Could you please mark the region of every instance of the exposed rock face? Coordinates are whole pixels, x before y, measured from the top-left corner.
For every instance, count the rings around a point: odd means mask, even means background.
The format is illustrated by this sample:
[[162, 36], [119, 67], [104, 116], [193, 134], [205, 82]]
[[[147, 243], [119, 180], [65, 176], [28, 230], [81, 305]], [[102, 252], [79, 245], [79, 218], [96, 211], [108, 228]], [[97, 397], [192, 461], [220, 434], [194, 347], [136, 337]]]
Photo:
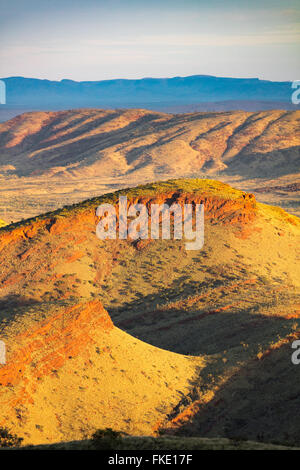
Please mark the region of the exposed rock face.
[[[92, 342], [95, 328], [100, 328], [104, 335], [113, 328], [113, 324], [109, 316], [99, 301], [91, 301], [84, 305], [77, 305], [67, 308], [63, 308], [57, 313], [31, 331], [16, 336], [12, 349], [9, 353], [8, 363], [0, 369], [0, 386], [5, 387], [14, 387], [27, 383], [30, 375], [33, 381], [30, 385], [34, 388], [36, 385], [35, 381], [52, 373], [62, 367], [67, 360], [77, 356]], [[21, 390], [21, 394], [11, 401], [12, 406], [18, 405], [30, 398], [30, 390], [26, 390], [26, 385]]]
[[[98, 300], [94, 300], [69, 307], [55, 307], [46, 320], [30, 322], [27, 318], [23, 319], [26, 331], [7, 338], [7, 364], [0, 366], [0, 426], [11, 429], [24, 439], [26, 443], [55, 442], [60, 440], [79, 439], [91, 434], [97, 428], [113, 426], [133, 434], [152, 433], [152, 428], [158, 420], [162, 420], [167, 410], [170, 411], [179, 399], [179, 393], [187, 393], [190, 381], [196, 373], [195, 367], [202, 364], [201, 359], [194, 361], [169, 352], [162, 351], [137, 341], [114, 327], [110, 317]], [[163, 412], [158, 410], [167, 399], [167, 407]], [[136, 415], [133, 409], [138, 407], [141, 413]], [[153, 368], [160, 370], [163, 366], [164, 370], [157, 373]], [[168, 391], [171, 380], [173, 383], [172, 388]]]
[[[163, 193], [153, 196], [146, 196], [128, 197], [127, 202], [127, 207], [136, 204], [142, 204], [146, 205], [150, 217], [151, 211], [151, 204], [165, 204], [170, 205], [174, 203], [184, 206], [184, 204], [203, 204], [205, 209], [205, 219], [213, 222], [227, 224], [236, 224], [238, 223], [245, 224], [254, 220], [255, 214], [256, 202], [254, 194], [238, 192], [232, 200], [221, 196], [211, 196], [207, 191], [200, 194], [182, 194], [181, 192], [173, 191], [171, 192]], [[78, 215], [71, 215], [66, 219], [62, 219], [54, 217], [45, 217], [41, 220], [30, 222], [15, 229], [2, 234], [0, 240], [0, 252], [6, 245], [16, 241], [34, 238], [40, 230], [46, 230], [52, 235], [58, 235], [64, 233], [68, 233], [89, 231], [91, 226], [96, 225], [99, 220], [96, 216], [96, 204], [90, 209], [88, 209]], [[119, 215], [118, 210], [118, 201], [115, 203], [117, 219]]]

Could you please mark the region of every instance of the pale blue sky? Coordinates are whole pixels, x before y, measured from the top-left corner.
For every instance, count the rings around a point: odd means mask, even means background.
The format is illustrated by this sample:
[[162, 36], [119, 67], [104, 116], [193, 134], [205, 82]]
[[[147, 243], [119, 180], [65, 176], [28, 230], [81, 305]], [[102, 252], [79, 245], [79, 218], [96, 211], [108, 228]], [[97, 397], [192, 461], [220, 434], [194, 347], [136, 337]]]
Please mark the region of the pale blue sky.
[[273, 80], [291, 80], [300, 79], [300, 0], [254, 0], [250, 1], [220, 0], [187, 0], [183, 1], [167, 0], [0, 0], [1, 9], [0, 20], [0, 76], [5, 77], [18, 75], [56, 80], [67, 78], [77, 80], [97, 80], [115, 78], [130, 78], [184, 76], [198, 74], [238, 77], [256, 77]]

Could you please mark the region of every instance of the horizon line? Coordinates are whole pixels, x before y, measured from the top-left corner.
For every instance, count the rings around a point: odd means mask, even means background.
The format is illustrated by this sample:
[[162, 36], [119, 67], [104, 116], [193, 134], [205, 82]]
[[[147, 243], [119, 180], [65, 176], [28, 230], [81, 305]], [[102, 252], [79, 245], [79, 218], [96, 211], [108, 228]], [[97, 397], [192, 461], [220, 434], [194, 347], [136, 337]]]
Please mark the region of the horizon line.
[[164, 80], [177, 79], [182, 78], [182, 79], [198, 77], [205, 78], [230, 79], [228, 80], [255, 80], [264, 82], [281, 83], [292, 83], [295, 79], [287, 80], [275, 80], [265, 79], [257, 77], [242, 77], [222, 76], [206, 74], [194, 74], [192, 75], [184, 75], [168, 76], [154, 77], [128, 78], [115, 78], [95, 80], [76, 80], [65, 78], [58, 80], [45, 78], [31, 77], [19, 75], [14, 75], [6, 77], [0, 78], [0, 80], [16, 79], [35, 80], [45, 81], [52, 82], [60, 83], [65, 81], [69, 82], [80, 83], [95, 83], [115, 81], [129, 81], [152, 80]]

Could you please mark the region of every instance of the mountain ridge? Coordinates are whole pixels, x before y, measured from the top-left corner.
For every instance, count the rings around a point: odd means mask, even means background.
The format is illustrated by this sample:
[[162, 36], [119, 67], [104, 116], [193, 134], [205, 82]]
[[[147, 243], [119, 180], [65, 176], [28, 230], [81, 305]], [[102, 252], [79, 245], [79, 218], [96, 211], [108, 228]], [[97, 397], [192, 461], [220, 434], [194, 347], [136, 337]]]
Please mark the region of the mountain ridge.
[[279, 101], [290, 102], [292, 93], [291, 82], [274, 82], [257, 78], [238, 78], [195, 75], [184, 77], [100, 80], [100, 81], [77, 81], [65, 79], [58, 81], [20, 77], [9, 77], [1, 79], [6, 83], [7, 93], [7, 103], [14, 105], [46, 106], [50, 109], [60, 109], [68, 107], [98, 106], [109, 105], [142, 107], [146, 103], [160, 103], [186, 104], [204, 101], [244, 100]]
[[[237, 171], [233, 162], [244, 157], [247, 168], [242, 171], [249, 173], [247, 155], [253, 155], [256, 159], [252, 175], [263, 170], [262, 155], [277, 151], [280, 153], [290, 149], [295, 160], [299, 147], [299, 121], [300, 111], [268, 111], [253, 113], [240, 111], [213, 113], [197, 113], [182, 115], [171, 115], [143, 109], [115, 110], [81, 109], [67, 111], [26, 113], [0, 124], [1, 149], [0, 170], [13, 174], [13, 169], [5, 166], [19, 165], [21, 169], [15, 168], [15, 174], [21, 176], [37, 175], [39, 170], [45, 171], [55, 169], [55, 161], [60, 165], [70, 165], [71, 173], [76, 174], [77, 162], [84, 166], [92, 168], [94, 162], [99, 161], [102, 167], [98, 168], [103, 176], [103, 163], [109, 158], [109, 171], [116, 176], [138, 170], [140, 166], [154, 165], [153, 176], [160, 176], [163, 172], [166, 176], [172, 176], [176, 170], [176, 166], [185, 160], [190, 167], [181, 177], [190, 176], [193, 171], [201, 171], [207, 174], [226, 170], [229, 174]], [[288, 167], [286, 161], [291, 156], [286, 154], [285, 163], [281, 169], [275, 170], [279, 163], [273, 157], [267, 169], [269, 176], [283, 175]], [[299, 167], [294, 163], [291, 173]], [[165, 167], [159, 168], [165, 159]], [[158, 162], [157, 149], [161, 155]], [[32, 167], [26, 173], [26, 166]], [[169, 155], [171, 149], [174, 156]]]

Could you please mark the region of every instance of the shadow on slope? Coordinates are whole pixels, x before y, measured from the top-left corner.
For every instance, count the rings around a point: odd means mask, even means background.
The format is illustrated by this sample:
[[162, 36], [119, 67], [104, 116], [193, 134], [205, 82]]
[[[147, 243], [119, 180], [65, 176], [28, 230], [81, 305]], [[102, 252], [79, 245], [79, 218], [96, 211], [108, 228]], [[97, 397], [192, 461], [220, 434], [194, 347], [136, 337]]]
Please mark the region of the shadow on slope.
[[245, 178], [274, 178], [299, 172], [300, 150], [300, 145], [286, 149], [275, 150], [265, 153], [255, 153], [245, 154], [242, 152], [228, 161], [226, 162], [227, 166], [223, 173], [230, 175], [239, 175]]
[[[292, 351], [291, 342], [282, 344], [268, 349], [257, 358], [243, 364], [235, 374], [228, 379], [214, 394], [212, 399], [204, 405], [199, 402], [199, 407], [192, 412], [188, 423], [184, 418], [184, 412], [171, 421], [169, 432], [174, 432], [179, 435], [199, 435], [209, 437], [223, 436], [230, 438], [257, 440], [264, 442], [271, 442], [284, 443], [290, 445], [300, 445], [300, 435], [298, 411], [300, 406], [299, 381], [299, 368], [291, 363], [291, 357]], [[299, 331], [294, 337], [299, 336]]]

